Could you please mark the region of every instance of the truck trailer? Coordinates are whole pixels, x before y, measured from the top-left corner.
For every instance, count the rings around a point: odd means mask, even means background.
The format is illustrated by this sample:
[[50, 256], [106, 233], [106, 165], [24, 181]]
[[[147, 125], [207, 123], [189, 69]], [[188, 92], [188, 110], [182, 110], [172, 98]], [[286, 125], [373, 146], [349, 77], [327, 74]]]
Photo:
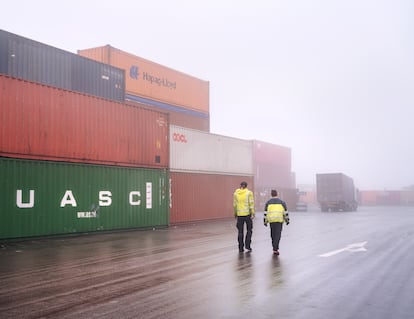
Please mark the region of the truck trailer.
[[321, 174], [316, 174], [317, 198], [320, 208], [322, 212], [335, 211], [356, 211], [358, 206], [357, 194], [357, 190], [354, 185], [354, 182], [352, 178], [341, 173], [325, 173]]

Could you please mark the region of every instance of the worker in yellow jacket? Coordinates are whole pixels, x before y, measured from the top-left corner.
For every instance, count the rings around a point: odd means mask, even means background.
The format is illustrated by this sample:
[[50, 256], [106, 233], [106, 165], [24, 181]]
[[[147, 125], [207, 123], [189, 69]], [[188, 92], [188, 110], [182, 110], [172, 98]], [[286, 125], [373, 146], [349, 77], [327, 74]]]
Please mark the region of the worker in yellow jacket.
[[[236, 189], [233, 196], [233, 201], [234, 215], [237, 220], [236, 226], [238, 230], [238, 247], [240, 253], [244, 252], [244, 247], [250, 252], [252, 251], [251, 244], [253, 225], [253, 220], [255, 216], [254, 207], [254, 201], [253, 192], [247, 188], [247, 183], [243, 181], [240, 185], [240, 188]], [[244, 224], [246, 224], [246, 235], [244, 239]]]
[[278, 197], [278, 192], [275, 190], [271, 190], [271, 194], [272, 198], [267, 201], [265, 205], [264, 212], [264, 224], [266, 227], [269, 222], [273, 249], [273, 253], [276, 255], [279, 255], [279, 243], [281, 238], [281, 234], [284, 222], [288, 225], [290, 221], [289, 217], [286, 203]]

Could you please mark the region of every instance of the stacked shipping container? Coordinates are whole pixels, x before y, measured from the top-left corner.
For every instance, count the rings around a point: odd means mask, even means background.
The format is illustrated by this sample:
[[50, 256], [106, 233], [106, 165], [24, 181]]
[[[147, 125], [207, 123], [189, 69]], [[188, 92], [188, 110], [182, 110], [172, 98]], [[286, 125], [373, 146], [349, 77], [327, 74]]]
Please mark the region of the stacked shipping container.
[[112, 101], [77, 93], [0, 75], [0, 100], [1, 106], [0, 129], [0, 156], [19, 157], [46, 160], [52, 160], [101, 164], [162, 168], [168, 168], [168, 118], [166, 114], [146, 109], [130, 106]]
[[174, 111], [161, 107], [156, 106], [158, 103], [142, 103], [134, 101], [126, 100], [125, 103], [131, 106], [138, 106], [140, 107], [158, 111], [159, 112], [164, 112], [168, 113], [170, 123], [179, 126], [186, 127], [194, 129], [208, 132], [210, 129], [209, 116], [196, 116], [189, 112], [183, 109], [174, 109]]
[[[0, 171], [2, 178], [0, 185], [0, 239], [130, 228], [148, 227], [200, 220], [233, 217], [232, 194], [242, 180], [247, 181], [250, 189], [256, 192], [255, 183], [262, 189], [267, 188], [289, 189], [290, 161], [290, 149], [262, 142], [245, 140], [209, 133], [209, 83], [107, 46], [79, 52], [100, 62], [79, 56], [0, 30], [0, 96]], [[126, 82], [124, 69], [129, 76]]]
[[125, 77], [124, 70], [77, 55], [15, 34], [0, 30], [0, 73], [3, 74], [68, 90], [80, 92], [105, 98], [118, 101], [124, 101], [125, 95]]
[[78, 54], [105, 63], [118, 67], [126, 71], [126, 99], [131, 103], [139, 103], [151, 106], [168, 113], [170, 117], [171, 124], [184, 126], [200, 130], [209, 131], [209, 82], [201, 80], [186, 74], [171, 69], [126, 52], [107, 45], [107, 46], [78, 50]]
[[0, 30], [0, 170], [1, 176], [0, 193], [0, 239], [91, 231], [169, 225], [168, 188], [168, 167], [169, 155], [168, 114], [142, 107], [123, 104], [125, 93], [125, 78], [123, 70]]
[[254, 166], [255, 202], [256, 210], [262, 211], [267, 200], [271, 197], [270, 193], [271, 189], [278, 189], [279, 197], [286, 201], [288, 209], [293, 209], [298, 201], [298, 195], [291, 169], [291, 149], [287, 147], [256, 140], [253, 140], [253, 150]]
[[86, 232], [143, 227], [151, 227], [161, 225], [168, 225], [168, 184], [167, 171], [159, 169], [130, 168], [98, 165], [74, 164], [60, 162], [40, 161], [4, 158], [0, 157], [0, 188], [1, 192], [0, 209], [0, 239]]
[[0, 75], [0, 167], [2, 179], [1, 188], [1, 217], [0, 238], [9, 238], [138, 227], [169, 225], [168, 192], [168, 114], [122, 104], [112, 101]]
[[171, 223], [178, 223], [192, 221], [233, 217], [232, 197], [234, 190], [239, 187], [241, 181], [245, 180], [248, 184], [250, 189], [254, 190], [253, 170], [252, 141], [243, 140], [209, 133], [192, 129], [170, 125], [170, 166], [171, 190], [170, 219]]

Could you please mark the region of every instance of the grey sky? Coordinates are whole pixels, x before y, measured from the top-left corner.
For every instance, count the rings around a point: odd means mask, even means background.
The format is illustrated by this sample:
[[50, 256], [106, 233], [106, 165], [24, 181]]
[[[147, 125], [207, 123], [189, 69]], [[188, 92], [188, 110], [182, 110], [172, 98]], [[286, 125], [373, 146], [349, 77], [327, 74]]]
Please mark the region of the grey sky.
[[397, 189], [414, 184], [414, 145], [413, 141], [414, 93], [414, 2], [410, 0], [291, 0], [228, 1], [224, 0], [197, 1], [185, 0], [156, 1], [124, 0], [112, 1], [102, 0], [96, 1], [16, 0], [2, 3], [2, 15], [0, 28], [73, 52], [78, 50], [107, 44], [210, 82], [210, 100], [211, 132], [246, 139], [256, 139], [290, 147], [293, 158], [292, 164], [299, 184], [315, 183], [315, 173], [342, 172], [352, 177], [360, 189]]

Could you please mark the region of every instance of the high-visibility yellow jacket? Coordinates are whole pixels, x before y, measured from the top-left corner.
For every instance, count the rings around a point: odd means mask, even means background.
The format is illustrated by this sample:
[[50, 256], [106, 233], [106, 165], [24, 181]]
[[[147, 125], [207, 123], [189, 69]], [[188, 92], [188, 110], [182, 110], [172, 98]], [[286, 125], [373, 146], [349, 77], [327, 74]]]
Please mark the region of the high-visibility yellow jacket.
[[277, 222], [281, 223], [286, 222], [284, 221], [289, 222], [289, 217], [288, 215], [286, 203], [282, 200], [276, 197], [272, 197], [271, 199], [266, 202], [265, 209], [265, 214], [264, 223], [272, 223]]
[[234, 198], [233, 202], [234, 214], [236, 216], [250, 216], [254, 217], [255, 213], [254, 208], [254, 200], [253, 193], [249, 190], [246, 188], [243, 189], [239, 188], [234, 193]]

